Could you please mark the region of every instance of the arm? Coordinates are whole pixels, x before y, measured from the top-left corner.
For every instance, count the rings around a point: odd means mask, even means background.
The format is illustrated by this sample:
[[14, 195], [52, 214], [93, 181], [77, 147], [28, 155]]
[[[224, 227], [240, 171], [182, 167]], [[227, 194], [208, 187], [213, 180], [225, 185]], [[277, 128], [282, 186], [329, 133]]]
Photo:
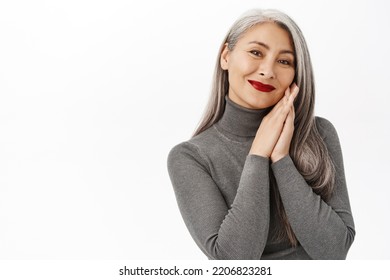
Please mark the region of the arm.
[[168, 169], [180, 211], [187, 227], [198, 246], [210, 259], [260, 259], [267, 240], [269, 225], [269, 160], [263, 157], [252, 155], [247, 156], [235, 198], [230, 210], [218, 187], [211, 176], [206, 162], [196, 146], [187, 142], [174, 147], [168, 157]]
[[322, 118], [321, 130], [325, 133], [324, 140], [334, 163], [336, 168], [335, 189], [332, 197], [328, 203], [324, 202], [319, 195], [315, 194], [298, 171], [290, 157], [288, 155], [277, 161], [272, 164], [272, 169], [274, 173], [286, 213], [290, 223], [300, 243], [309, 255], [314, 259], [345, 259], [348, 251], [354, 239], [355, 233], [353, 219], [350, 206], [346, 184], [341, 149], [336, 131], [332, 124]]

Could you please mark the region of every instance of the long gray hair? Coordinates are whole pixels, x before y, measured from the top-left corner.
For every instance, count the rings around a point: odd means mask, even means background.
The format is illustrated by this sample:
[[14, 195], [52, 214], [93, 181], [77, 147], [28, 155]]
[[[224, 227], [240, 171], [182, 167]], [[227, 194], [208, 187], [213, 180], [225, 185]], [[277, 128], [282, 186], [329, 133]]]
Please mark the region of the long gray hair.
[[[227, 42], [229, 50], [233, 50], [237, 42], [247, 30], [256, 25], [265, 22], [273, 22], [290, 33], [295, 53], [295, 75], [294, 80], [300, 90], [294, 104], [295, 110], [294, 133], [290, 147], [290, 155], [297, 168], [312, 189], [326, 201], [330, 199], [333, 189], [335, 177], [334, 165], [329, 154], [326, 146], [317, 129], [314, 114], [315, 92], [314, 80], [310, 55], [303, 34], [295, 22], [287, 15], [277, 10], [261, 10], [255, 9], [247, 12], [234, 23], [221, 45], [215, 67], [210, 98], [203, 116], [193, 136], [196, 136], [216, 123], [223, 116], [225, 105], [225, 98], [229, 90], [228, 71], [221, 68], [220, 61], [222, 50]], [[276, 202], [276, 212], [284, 227], [274, 233], [275, 239], [280, 240], [287, 238], [294, 247], [298, 242], [289, 223], [273, 175], [271, 178], [272, 192]]]

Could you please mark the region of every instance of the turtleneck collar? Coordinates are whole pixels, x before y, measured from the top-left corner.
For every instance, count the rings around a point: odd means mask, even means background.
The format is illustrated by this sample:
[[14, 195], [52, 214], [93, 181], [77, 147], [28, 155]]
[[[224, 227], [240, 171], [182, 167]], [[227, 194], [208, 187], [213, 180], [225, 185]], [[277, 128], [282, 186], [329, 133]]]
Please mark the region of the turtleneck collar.
[[237, 104], [230, 100], [226, 94], [225, 99], [225, 109], [222, 117], [217, 124], [218, 127], [231, 134], [235, 136], [248, 137], [254, 137], [264, 116], [270, 112], [271, 108], [259, 109], [249, 109], [241, 106]]

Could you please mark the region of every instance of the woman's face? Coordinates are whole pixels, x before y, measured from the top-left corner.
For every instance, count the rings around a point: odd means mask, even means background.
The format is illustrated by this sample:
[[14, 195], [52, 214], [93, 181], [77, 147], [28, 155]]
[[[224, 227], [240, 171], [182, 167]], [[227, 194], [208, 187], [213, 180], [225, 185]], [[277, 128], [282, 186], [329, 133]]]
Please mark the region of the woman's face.
[[288, 32], [272, 22], [267, 22], [258, 24], [246, 31], [238, 41], [233, 50], [229, 50], [226, 44], [221, 55], [221, 68], [228, 71], [229, 87], [228, 97], [234, 102], [246, 108], [257, 109], [266, 108], [275, 105], [284, 95], [286, 89], [292, 84], [295, 73], [295, 58], [293, 46]]

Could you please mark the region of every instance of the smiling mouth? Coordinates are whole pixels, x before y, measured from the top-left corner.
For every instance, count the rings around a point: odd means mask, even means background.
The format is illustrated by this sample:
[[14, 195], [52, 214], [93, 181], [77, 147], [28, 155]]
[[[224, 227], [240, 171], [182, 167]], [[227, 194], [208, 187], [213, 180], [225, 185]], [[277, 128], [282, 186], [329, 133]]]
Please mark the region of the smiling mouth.
[[249, 83], [257, 90], [263, 92], [270, 92], [274, 90], [276, 88], [271, 85], [265, 84], [264, 84], [260, 82], [252, 80], [248, 80]]

